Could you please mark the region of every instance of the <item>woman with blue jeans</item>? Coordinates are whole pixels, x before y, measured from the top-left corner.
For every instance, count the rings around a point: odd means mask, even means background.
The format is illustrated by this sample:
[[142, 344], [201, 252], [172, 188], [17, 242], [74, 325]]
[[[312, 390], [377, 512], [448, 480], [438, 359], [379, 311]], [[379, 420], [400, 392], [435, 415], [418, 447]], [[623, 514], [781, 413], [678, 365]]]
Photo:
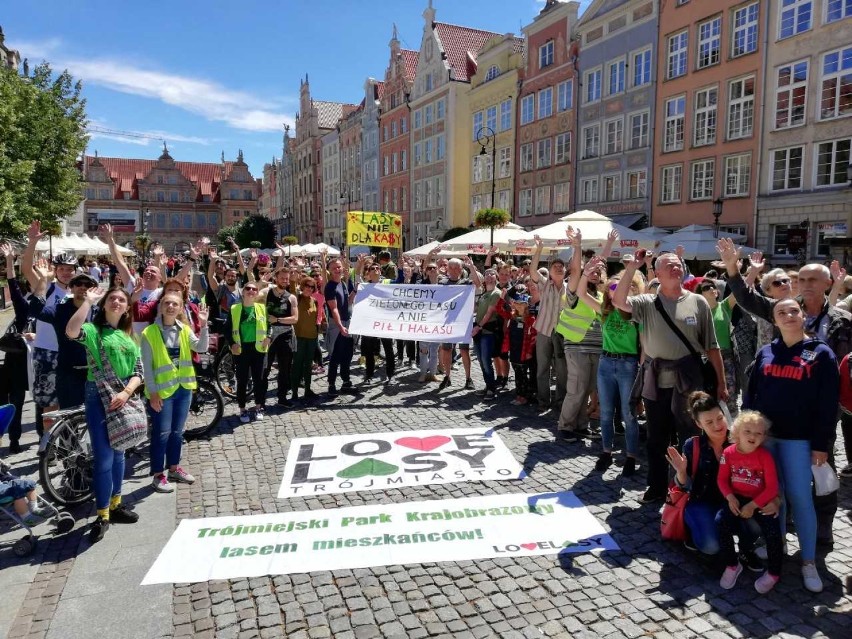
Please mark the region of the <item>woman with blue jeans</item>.
[[[206, 352], [209, 340], [207, 324], [208, 314], [206, 306], [202, 305], [197, 312], [201, 332], [196, 337], [183, 314], [183, 298], [178, 292], [167, 292], [159, 299], [159, 318], [142, 332], [141, 351], [145, 383], [145, 393], [149, 400], [149, 411], [152, 427], [150, 450], [150, 465], [154, 491], [166, 493], [175, 491], [172, 482], [192, 484], [196, 478], [179, 466], [184, 428], [188, 414], [193, 391], [197, 386], [191, 352]], [[168, 475], [164, 472], [167, 463]]]
[[495, 333], [496, 323], [500, 321], [497, 311], [497, 306], [502, 297], [502, 291], [496, 288], [497, 274], [494, 269], [487, 269], [484, 274], [484, 291], [477, 301], [472, 335], [476, 354], [487, 386], [482, 397], [487, 400], [492, 400], [496, 398], [496, 381], [492, 358], [496, 355]]
[[[612, 296], [621, 278], [620, 273], [608, 280], [603, 303], [588, 294], [588, 276], [606, 266], [604, 260], [595, 256], [586, 264], [577, 289], [580, 299], [597, 312], [601, 326], [603, 346], [597, 372], [597, 387], [600, 415], [602, 450], [596, 463], [595, 470], [603, 472], [612, 464], [612, 454], [616, 406], [620, 406], [621, 417], [625, 425], [626, 457], [621, 476], [628, 477], [635, 474], [639, 449], [639, 427], [630, 405], [631, 391], [639, 368], [639, 346], [638, 327], [630, 319], [630, 314], [613, 307]], [[632, 280], [630, 295], [640, 295], [643, 291], [642, 276], [637, 272]]]
[[[123, 288], [112, 288], [106, 294], [96, 286], [87, 292], [86, 298], [67, 324], [66, 331], [68, 338], [82, 342], [96, 365], [111, 366], [118, 377], [126, 386], [113, 396], [108, 406], [104, 406], [91, 371], [88, 375], [85, 392], [85, 409], [93, 456], [93, 483], [97, 514], [89, 533], [91, 543], [100, 541], [112, 523], [136, 523], [139, 517], [121, 502], [121, 490], [125, 467], [125, 452], [116, 450], [110, 446], [106, 423], [106, 412], [120, 409], [140, 386], [143, 378], [139, 347], [132, 337], [132, 322], [129, 294]], [[103, 297], [104, 301], [90, 324], [86, 321], [92, 306]], [[102, 361], [101, 353], [108, 362]]]
[[[768, 447], [774, 455], [782, 491], [792, 509], [802, 558], [802, 574], [805, 587], [812, 592], [821, 592], [823, 585], [815, 565], [817, 520], [812, 491], [812, 465], [822, 466], [827, 463], [827, 452], [835, 435], [839, 397], [839, 375], [835, 354], [826, 344], [805, 334], [805, 311], [797, 300], [791, 298], [777, 301], [772, 309], [772, 320], [781, 336], [759, 350], [743, 401], [743, 408], [760, 411], [770, 420], [772, 440]], [[782, 534], [786, 534], [784, 508], [781, 513]]]

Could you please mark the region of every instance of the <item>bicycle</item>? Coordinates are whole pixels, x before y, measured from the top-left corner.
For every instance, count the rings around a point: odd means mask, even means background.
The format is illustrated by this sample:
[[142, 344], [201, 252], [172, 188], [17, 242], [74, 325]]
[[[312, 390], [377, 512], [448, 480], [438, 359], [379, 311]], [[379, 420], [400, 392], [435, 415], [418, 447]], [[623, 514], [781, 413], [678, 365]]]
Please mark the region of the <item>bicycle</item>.
[[[52, 429], [43, 435], [38, 451], [40, 483], [45, 493], [56, 503], [68, 506], [80, 504], [91, 498], [93, 491], [93, 456], [91, 442], [83, 406], [46, 413], [43, 417], [55, 420]], [[217, 386], [211, 378], [206, 366], [197, 366], [197, 388], [193, 394], [183, 436], [187, 441], [205, 436], [222, 418], [224, 411], [224, 399]]]

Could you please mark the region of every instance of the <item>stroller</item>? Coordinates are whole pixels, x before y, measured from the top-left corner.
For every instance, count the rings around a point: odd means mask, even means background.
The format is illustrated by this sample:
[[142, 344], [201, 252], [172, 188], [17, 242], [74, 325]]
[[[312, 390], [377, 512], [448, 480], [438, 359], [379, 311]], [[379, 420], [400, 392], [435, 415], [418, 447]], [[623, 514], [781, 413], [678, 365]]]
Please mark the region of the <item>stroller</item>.
[[[0, 498], [0, 512], [4, 514], [16, 524], [27, 531], [27, 535], [14, 543], [13, 551], [17, 557], [27, 557], [35, 550], [37, 538], [29, 524], [19, 515], [15, 511], [13, 503], [15, 498], [9, 496]], [[74, 517], [69, 513], [60, 511], [41, 497], [37, 497], [39, 506], [50, 513], [43, 521], [51, 521], [57, 532], [65, 533], [71, 530], [75, 523]], [[7, 404], [0, 407], [0, 437], [6, 432], [15, 414], [15, 406]], [[0, 478], [6, 479], [14, 478], [8, 466], [0, 462]]]

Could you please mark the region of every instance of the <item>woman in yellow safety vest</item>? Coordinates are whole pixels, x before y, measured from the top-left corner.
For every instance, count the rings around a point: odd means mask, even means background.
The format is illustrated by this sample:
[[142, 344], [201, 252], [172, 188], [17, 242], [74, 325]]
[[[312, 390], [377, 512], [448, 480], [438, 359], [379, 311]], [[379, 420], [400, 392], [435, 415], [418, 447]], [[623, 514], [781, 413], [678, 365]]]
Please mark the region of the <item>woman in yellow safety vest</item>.
[[257, 302], [259, 290], [256, 282], [250, 282], [242, 288], [242, 303], [233, 305], [228, 313], [225, 334], [234, 357], [237, 382], [237, 400], [240, 411], [240, 421], [245, 424], [252, 420], [246, 408], [248, 380], [250, 373], [253, 384], [255, 404], [254, 417], [256, 421], [262, 421], [267, 389], [267, 379], [264, 373], [265, 367], [265, 358], [271, 339], [271, 328], [268, 322], [265, 304]]
[[154, 491], [166, 493], [175, 491], [172, 482], [192, 484], [195, 480], [193, 476], [179, 466], [184, 426], [188, 415], [193, 390], [197, 388], [192, 352], [207, 352], [209, 340], [207, 323], [208, 310], [203, 304], [199, 307], [198, 316], [200, 331], [197, 337], [183, 313], [184, 303], [182, 296], [176, 292], [168, 292], [159, 300], [159, 314], [155, 322], [142, 331], [140, 343], [145, 385], [145, 394], [148, 399], [152, 426], [150, 450], [150, 466]]

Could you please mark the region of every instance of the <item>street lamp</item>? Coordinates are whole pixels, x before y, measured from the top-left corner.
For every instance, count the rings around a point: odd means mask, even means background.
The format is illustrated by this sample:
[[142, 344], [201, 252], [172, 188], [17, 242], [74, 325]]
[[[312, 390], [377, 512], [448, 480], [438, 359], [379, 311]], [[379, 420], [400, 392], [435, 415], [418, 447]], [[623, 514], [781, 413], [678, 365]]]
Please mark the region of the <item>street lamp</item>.
[[480, 145], [481, 149], [479, 155], [481, 157], [487, 155], [486, 146], [491, 145], [491, 171], [492, 175], [491, 182], [491, 208], [496, 207], [495, 199], [496, 177], [496, 136], [494, 130], [487, 126], [479, 128], [476, 134], [476, 140]]
[[714, 218], [714, 237], [717, 238], [719, 237], [719, 218], [722, 216], [724, 200], [720, 197], [713, 201], [713, 207], [712, 214]]
[[349, 210], [351, 207], [351, 194], [348, 183], [344, 182], [340, 185], [339, 203], [341, 206], [346, 205], [346, 210], [343, 218], [343, 225], [340, 229], [341, 244], [340, 248], [343, 249], [346, 243], [345, 239], [346, 235], [345, 226], [346, 228], [346, 219], [345, 214], [348, 214]]

